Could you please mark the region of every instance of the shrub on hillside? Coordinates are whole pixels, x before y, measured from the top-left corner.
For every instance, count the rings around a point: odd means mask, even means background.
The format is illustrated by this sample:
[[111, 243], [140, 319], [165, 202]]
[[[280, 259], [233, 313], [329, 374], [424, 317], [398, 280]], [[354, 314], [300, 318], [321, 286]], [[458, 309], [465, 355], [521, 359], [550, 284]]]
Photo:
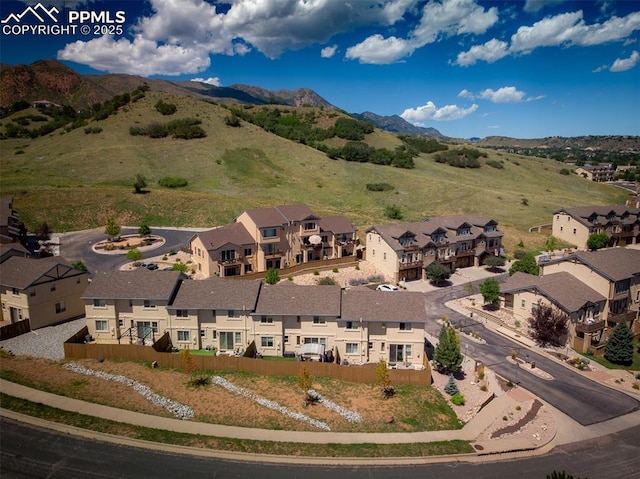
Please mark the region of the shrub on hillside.
[[394, 189], [394, 186], [388, 183], [367, 183], [366, 185], [366, 189], [370, 191], [389, 191]]
[[160, 113], [165, 116], [174, 114], [177, 110], [177, 106], [175, 104], [167, 103], [166, 103], [162, 100], [158, 100], [158, 101], [155, 105], [155, 109]]
[[164, 177], [157, 181], [160, 186], [170, 188], [175, 188], [184, 187], [188, 185], [188, 181], [184, 178], [178, 177]]
[[485, 163], [489, 166], [490, 166], [497, 169], [502, 169], [504, 168], [504, 164], [500, 161], [494, 160], [487, 160]]

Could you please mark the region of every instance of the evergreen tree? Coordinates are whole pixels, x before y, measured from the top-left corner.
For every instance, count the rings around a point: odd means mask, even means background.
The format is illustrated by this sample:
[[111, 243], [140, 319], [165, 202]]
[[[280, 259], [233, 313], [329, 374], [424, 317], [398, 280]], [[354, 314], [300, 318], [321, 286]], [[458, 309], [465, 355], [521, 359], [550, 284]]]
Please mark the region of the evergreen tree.
[[272, 285], [277, 284], [280, 280], [280, 278], [278, 272], [275, 268], [269, 268], [266, 275], [265, 280], [266, 284]]
[[439, 337], [439, 341], [434, 351], [434, 361], [437, 371], [445, 373], [454, 373], [460, 370], [462, 365], [463, 357], [460, 351], [460, 342], [455, 329], [451, 326], [443, 325]]
[[105, 233], [109, 238], [116, 237], [120, 234], [121, 228], [121, 226], [117, 224], [114, 218], [110, 216], [107, 220], [107, 224], [105, 228]]
[[458, 387], [455, 381], [453, 374], [449, 374], [449, 379], [447, 383], [444, 388], [444, 391], [451, 396], [452, 396], [459, 393], [460, 392]]
[[633, 361], [633, 333], [627, 325], [624, 319], [614, 327], [613, 331], [606, 344], [605, 348], [604, 357], [609, 361], [616, 364], [630, 365]]

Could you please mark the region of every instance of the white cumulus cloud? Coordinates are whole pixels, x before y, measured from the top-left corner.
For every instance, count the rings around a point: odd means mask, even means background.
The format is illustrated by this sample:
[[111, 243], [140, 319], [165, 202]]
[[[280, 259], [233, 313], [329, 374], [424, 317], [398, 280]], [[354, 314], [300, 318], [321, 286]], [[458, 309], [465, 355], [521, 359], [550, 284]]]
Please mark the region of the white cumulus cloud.
[[395, 62], [411, 54], [414, 49], [408, 41], [394, 37], [385, 38], [381, 35], [377, 34], [369, 37], [362, 42], [354, 46], [348, 48], [345, 55], [346, 59], [359, 59], [360, 63], [373, 64], [387, 64]]
[[429, 120], [438, 121], [447, 121], [460, 119], [469, 115], [477, 110], [478, 105], [474, 104], [470, 107], [466, 109], [460, 107], [456, 105], [449, 105], [439, 108], [430, 100], [425, 105], [407, 109], [399, 116], [411, 123], [420, 126], [424, 126], [424, 122]]
[[616, 59], [610, 69], [611, 72], [622, 72], [633, 68], [637, 65], [640, 60], [640, 53], [634, 50], [629, 58], [621, 59]]
[[321, 57], [324, 58], [332, 58], [335, 54], [337, 50], [337, 45], [334, 45], [323, 48], [321, 51]]
[[565, 46], [589, 46], [598, 45], [614, 41], [623, 41], [634, 32], [640, 29], [640, 12], [633, 12], [625, 17], [619, 17], [613, 16], [602, 23], [586, 24], [583, 17], [583, 11], [564, 13], [544, 18], [530, 26], [522, 26], [510, 37], [510, 44], [494, 38], [483, 44], [473, 46], [467, 51], [458, 54], [456, 63], [462, 66], [471, 65], [479, 61], [493, 62], [508, 55], [516, 55], [527, 54], [540, 47]]
[[494, 103], [518, 103], [522, 101], [525, 96], [525, 93], [516, 89], [515, 87], [512, 86], [508, 87], [504, 87], [497, 89], [499, 90], [486, 89], [479, 94], [479, 98], [485, 99], [489, 100]]
[[194, 78], [189, 81], [203, 83], [215, 86], [220, 86], [221, 84], [220, 79], [217, 77], [210, 77], [206, 79], [204, 78]]

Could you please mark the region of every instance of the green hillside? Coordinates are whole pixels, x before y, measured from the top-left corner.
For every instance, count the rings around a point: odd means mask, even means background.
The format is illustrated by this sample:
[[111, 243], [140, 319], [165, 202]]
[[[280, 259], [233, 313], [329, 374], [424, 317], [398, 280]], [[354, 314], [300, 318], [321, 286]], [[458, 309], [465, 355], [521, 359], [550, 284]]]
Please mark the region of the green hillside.
[[[427, 216], [476, 212], [495, 218], [507, 234], [507, 246], [512, 247], [522, 239], [528, 247], [544, 243], [544, 238], [527, 232], [530, 226], [550, 222], [553, 210], [565, 206], [622, 203], [626, 195], [622, 190], [586, 181], [576, 175], [561, 175], [562, 164], [554, 161], [486, 150], [487, 158], [480, 158], [481, 168], [457, 168], [434, 161], [435, 153], [414, 158], [415, 169], [407, 169], [330, 159], [322, 152], [268, 133], [256, 126], [245, 122], [237, 129], [224, 124], [230, 110], [195, 98], [148, 92], [144, 98], [119, 110], [117, 114], [87, 126], [103, 128], [99, 133], [87, 134], [84, 126], [68, 132], [60, 130], [37, 139], [5, 139], [0, 142], [0, 187], [3, 195], [13, 195], [15, 206], [30, 230], [45, 221], [57, 232], [104, 226], [109, 215], [125, 226], [140, 224], [207, 227], [226, 223], [247, 208], [299, 202], [305, 202], [320, 215], [346, 214], [363, 231], [368, 225], [392, 221], [385, 217], [385, 207], [396, 204], [400, 209], [406, 222]], [[199, 119], [207, 137], [185, 140], [170, 138], [155, 139], [130, 135], [130, 129], [187, 117]], [[364, 139], [372, 146], [393, 150], [402, 143], [395, 135], [377, 130]], [[188, 179], [187, 187], [171, 189], [159, 187], [157, 181], [168, 176]], [[153, 108], [159, 99], [177, 105], [177, 113], [164, 117]], [[138, 172], [147, 178], [147, 194], [134, 194], [133, 181]], [[298, 111], [313, 110], [321, 127], [326, 127], [329, 113], [319, 108], [299, 107]], [[389, 183], [395, 187], [392, 191], [376, 192], [366, 190], [367, 183]], [[34, 109], [12, 115], [34, 114]], [[12, 117], [1, 120], [3, 129]]]

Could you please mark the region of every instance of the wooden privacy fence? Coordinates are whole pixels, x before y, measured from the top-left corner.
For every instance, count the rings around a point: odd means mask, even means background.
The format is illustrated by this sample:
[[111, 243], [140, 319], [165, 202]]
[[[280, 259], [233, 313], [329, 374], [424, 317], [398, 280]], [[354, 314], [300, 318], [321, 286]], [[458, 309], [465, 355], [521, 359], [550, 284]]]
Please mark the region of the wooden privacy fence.
[[[340, 258], [318, 260], [278, 269], [277, 272], [281, 278], [291, 275], [307, 273], [317, 270], [322, 271], [334, 268], [340, 266], [352, 266], [358, 263], [358, 259], [356, 256], [348, 256]], [[267, 274], [267, 271], [262, 272], [247, 273], [243, 275], [229, 276], [225, 276], [225, 279], [264, 279]]]
[[4, 340], [8, 339], [27, 333], [31, 331], [30, 327], [30, 323], [29, 319], [25, 319], [21, 321], [0, 327], [0, 340]]
[[[296, 376], [303, 364], [312, 376], [333, 378], [354, 383], [373, 383], [377, 381], [375, 367], [351, 366], [343, 366], [332, 363], [288, 361], [274, 361], [221, 355], [215, 356], [201, 356], [192, 354], [191, 357], [198, 370], [223, 371], [241, 371], [270, 376]], [[178, 353], [156, 352], [153, 347], [138, 345], [94, 344], [68, 342], [64, 344], [65, 359], [89, 359], [134, 360], [153, 362], [157, 362], [159, 367], [178, 369], [182, 369], [182, 354]], [[395, 369], [389, 370], [391, 384], [427, 385], [431, 384], [431, 372], [428, 368], [423, 370]]]

